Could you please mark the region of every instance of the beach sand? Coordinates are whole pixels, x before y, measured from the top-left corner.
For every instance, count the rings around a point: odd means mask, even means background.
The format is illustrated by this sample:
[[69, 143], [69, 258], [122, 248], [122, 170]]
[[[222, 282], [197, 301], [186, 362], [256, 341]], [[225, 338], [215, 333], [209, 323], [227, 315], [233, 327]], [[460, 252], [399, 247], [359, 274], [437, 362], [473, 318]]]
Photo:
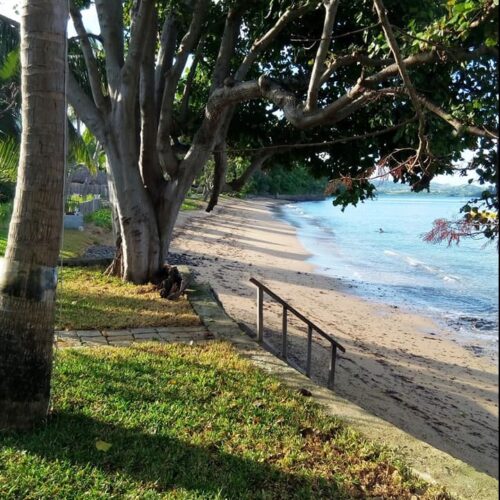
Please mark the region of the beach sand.
[[[257, 278], [347, 348], [337, 362], [335, 390], [338, 394], [397, 426], [412, 435], [493, 476], [498, 478], [498, 367], [489, 360], [478, 357], [452, 340], [452, 333], [443, 329], [427, 318], [411, 314], [389, 304], [382, 305], [366, 301], [353, 295], [353, 284], [316, 273], [312, 265], [307, 262], [308, 255], [297, 238], [294, 228], [273, 215], [274, 200], [254, 199], [250, 200], [225, 200], [211, 213], [181, 214], [172, 248], [173, 253], [184, 253], [198, 279], [210, 283], [230, 317], [255, 332], [255, 287], [249, 283], [250, 276]], [[267, 297], [265, 301], [265, 339], [280, 350], [281, 308]], [[290, 318], [289, 327], [290, 340], [288, 350], [296, 362], [304, 366], [306, 332], [302, 325]], [[327, 344], [316, 341], [313, 353], [313, 379], [326, 385], [330, 355]]]

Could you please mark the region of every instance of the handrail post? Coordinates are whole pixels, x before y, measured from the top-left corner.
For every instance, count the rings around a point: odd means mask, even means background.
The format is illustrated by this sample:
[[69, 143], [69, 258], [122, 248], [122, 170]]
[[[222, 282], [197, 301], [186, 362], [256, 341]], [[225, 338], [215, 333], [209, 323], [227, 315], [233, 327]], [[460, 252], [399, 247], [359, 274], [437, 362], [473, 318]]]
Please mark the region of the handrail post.
[[284, 304], [283, 306], [282, 327], [282, 355], [285, 360], [287, 360], [287, 308]]
[[263, 342], [263, 291], [261, 287], [257, 287], [257, 342]]
[[[338, 348], [342, 352], [346, 352], [344, 347], [284, 300], [263, 284], [253, 277], [249, 281], [257, 287], [257, 312], [256, 316], [257, 324], [257, 341], [266, 346], [264, 338], [263, 298], [265, 294], [282, 305], [283, 310], [282, 321], [282, 358], [288, 362], [288, 312], [290, 312], [301, 321], [307, 324], [308, 328], [307, 335], [307, 343], [306, 374], [309, 378], [311, 375], [312, 349], [313, 333], [316, 332], [316, 334], [330, 342], [331, 346], [331, 355], [327, 386], [328, 388], [333, 389], [335, 377], [336, 360]], [[278, 356], [280, 355], [275, 351], [273, 346], [268, 345]], [[295, 367], [300, 371], [304, 369]]]
[[332, 344], [332, 350], [330, 364], [330, 368], [328, 380], [328, 384], [327, 385], [329, 389], [333, 389], [335, 376], [335, 368], [336, 362], [337, 346], [334, 344]]
[[306, 376], [310, 378], [311, 368], [312, 345], [312, 336], [313, 330], [311, 325], [308, 325], [307, 347], [307, 351], [306, 370]]

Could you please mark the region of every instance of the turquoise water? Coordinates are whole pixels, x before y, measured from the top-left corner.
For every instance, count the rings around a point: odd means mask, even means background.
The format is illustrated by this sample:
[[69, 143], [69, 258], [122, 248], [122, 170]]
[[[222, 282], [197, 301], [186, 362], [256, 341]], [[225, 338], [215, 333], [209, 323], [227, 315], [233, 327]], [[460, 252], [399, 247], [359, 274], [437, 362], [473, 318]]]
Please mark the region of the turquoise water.
[[485, 244], [485, 240], [462, 240], [459, 246], [433, 245], [422, 241], [422, 234], [431, 229], [433, 220], [440, 218], [459, 218], [459, 210], [466, 200], [421, 194], [401, 196], [393, 195], [380, 195], [377, 199], [345, 210], [333, 206], [331, 201], [293, 203], [281, 207], [281, 216], [296, 227], [299, 238], [311, 255], [310, 262], [316, 266], [317, 272], [353, 281], [357, 292], [365, 297], [412, 309], [439, 319], [452, 327], [457, 339], [470, 344], [476, 343], [475, 350], [485, 349], [490, 354], [497, 351], [498, 343], [498, 255], [496, 244]]

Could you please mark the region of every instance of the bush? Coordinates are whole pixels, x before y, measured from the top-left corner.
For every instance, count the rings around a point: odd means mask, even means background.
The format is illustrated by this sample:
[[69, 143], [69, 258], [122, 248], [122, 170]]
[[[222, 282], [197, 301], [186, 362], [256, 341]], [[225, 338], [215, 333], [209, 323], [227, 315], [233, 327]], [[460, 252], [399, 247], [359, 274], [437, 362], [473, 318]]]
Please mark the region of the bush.
[[92, 223], [99, 227], [103, 228], [110, 231], [112, 230], [112, 213], [110, 208], [102, 208], [90, 214], [87, 214], [84, 218], [85, 223]]
[[16, 185], [15, 182], [5, 181], [0, 180], [0, 204], [11, 201], [14, 199], [15, 189]]
[[12, 208], [13, 208], [12, 202], [7, 202], [9, 203], [0, 203], [0, 226], [6, 225], [9, 223], [12, 212]]
[[327, 183], [327, 178], [316, 178], [311, 175], [305, 166], [297, 165], [289, 169], [279, 166], [275, 166], [267, 170], [256, 172], [248, 185], [247, 192], [255, 194], [287, 194], [291, 195], [312, 194], [322, 194]]
[[65, 205], [65, 214], [71, 214], [75, 213], [78, 208], [80, 204], [95, 199], [93, 194], [84, 195], [72, 194], [67, 199]]

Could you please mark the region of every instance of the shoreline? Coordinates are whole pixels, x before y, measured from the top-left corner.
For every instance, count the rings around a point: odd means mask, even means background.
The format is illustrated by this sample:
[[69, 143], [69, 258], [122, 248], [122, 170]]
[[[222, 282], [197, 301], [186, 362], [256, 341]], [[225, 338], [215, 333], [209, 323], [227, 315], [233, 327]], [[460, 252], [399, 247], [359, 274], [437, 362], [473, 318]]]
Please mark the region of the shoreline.
[[[308, 254], [316, 274], [337, 279], [349, 284], [353, 295], [376, 306], [389, 306], [404, 312], [427, 318], [434, 323], [442, 336], [456, 343], [476, 356], [496, 365], [498, 364], [498, 339], [497, 335], [498, 325], [494, 325], [492, 321], [468, 312], [456, 313], [455, 317], [447, 316], [443, 309], [429, 310], [427, 305], [409, 302], [408, 298], [404, 299], [398, 295], [397, 287], [395, 287], [393, 300], [389, 300], [390, 295], [393, 290], [390, 284], [386, 283], [376, 284], [360, 279], [350, 279], [345, 276], [338, 276], [332, 271], [333, 267], [326, 267], [318, 262], [313, 261], [323, 254], [315, 254], [307, 248], [309, 238], [300, 233], [301, 226], [296, 224], [290, 217], [290, 213], [284, 207], [289, 204], [275, 204], [271, 209], [278, 219], [293, 226], [296, 230], [298, 238]], [[485, 329], [477, 328], [476, 324], [486, 325]], [[322, 228], [322, 235], [326, 228]], [[329, 262], [328, 266], [333, 266]]]
[[[183, 216], [179, 221], [172, 250], [177, 253], [184, 253], [194, 273], [213, 287], [229, 315], [238, 322], [255, 332], [255, 288], [247, 282], [251, 276], [256, 277], [342, 343], [348, 351], [337, 361], [336, 393], [394, 424], [418, 438], [474, 466], [479, 470], [497, 477], [498, 449], [498, 369], [446, 337], [446, 332], [429, 319], [386, 304], [374, 304], [355, 295], [350, 284], [334, 278], [314, 273], [314, 265], [306, 261], [309, 255], [299, 241], [294, 227], [274, 216], [272, 208], [287, 202], [271, 199], [224, 200], [212, 215], [201, 213]], [[266, 299], [265, 306], [266, 339], [273, 345], [280, 346], [281, 309]], [[304, 355], [304, 333], [292, 319], [289, 325], [289, 353], [302, 365]], [[325, 383], [328, 353], [318, 341], [313, 352], [313, 378], [320, 383]]]

